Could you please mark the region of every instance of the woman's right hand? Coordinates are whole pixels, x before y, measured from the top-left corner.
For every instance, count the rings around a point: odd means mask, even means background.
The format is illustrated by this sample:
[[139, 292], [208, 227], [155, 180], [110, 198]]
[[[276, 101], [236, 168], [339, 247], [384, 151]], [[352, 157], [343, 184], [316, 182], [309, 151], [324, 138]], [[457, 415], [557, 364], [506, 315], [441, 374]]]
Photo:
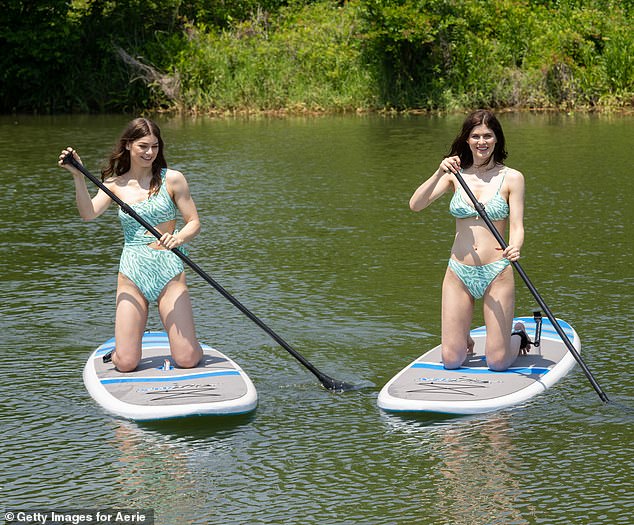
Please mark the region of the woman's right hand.
[[[67, 147], [61, 151], [58, 161], [59, 166], [69, 171], [73, 176], [76, 198], [77, 207], [80, 215], [84, 220], [91, 220], [96, 218], [103, 214], [112, 202], [110, 196], [100, 188], [94, 197], [91, 197], [87, 187], [83, 171], [75, 166], [83, 167], [80, 157], [73, 148]], [[70, 155], [72, 155], [73, 163], [63, 161]]]
[[447, 157], [442, 160], [439, 167], [439, 173], [448, 173], [450, 172], [454, 174], [459, 172], [461, 168], [460, 161], [460, 156], [454, 156], [450, 157]]
[[63, 168], [66, 169], [74, 175], [81, 175], [81, 172], [75, 168], [72, 164], [64, 162], [65, 158], [71, 153], [73, 157], [79, 164], [82, 164], [81, 160], [77, 152], [70, 147], [68, 147], [61, 151], [59, 158], [58, 165]]

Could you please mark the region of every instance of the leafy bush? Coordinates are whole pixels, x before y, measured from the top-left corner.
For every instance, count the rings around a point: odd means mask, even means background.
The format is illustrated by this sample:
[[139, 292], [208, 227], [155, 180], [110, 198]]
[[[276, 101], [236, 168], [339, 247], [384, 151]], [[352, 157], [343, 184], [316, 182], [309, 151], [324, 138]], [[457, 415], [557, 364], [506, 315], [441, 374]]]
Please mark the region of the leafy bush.
[[0, 21], [0, 111], [134, 111], [160, 109], [201, 112], [232, 111], [340, 111], [363, 110], [460, 110], [477, 106], [569, 109], [605, 107], [631, 107], [634, 100], [634, 0], [349, 0], [241, 0], [234, 2], [209, 2], [205, 0], [50, 0], [10, 0]]
[[182, 81], [184, 105], [199, 110], [259, 110], [300, 109], [315, 110], [341, 110], [354, 109], [371, 104], [373, 96], [369, 88], [372, 84], [369, 74], [361, 65], [361, 37], [355, 24], [354, 10], [339, 8], [327, 2], [296, 8], [282, 8], [275, 18], [260, 9], [247, 20], [233, 24], [231, 28], [216, 32], [204, 27], [188, 27], [189, 41], [178, 57], [176, 69]]

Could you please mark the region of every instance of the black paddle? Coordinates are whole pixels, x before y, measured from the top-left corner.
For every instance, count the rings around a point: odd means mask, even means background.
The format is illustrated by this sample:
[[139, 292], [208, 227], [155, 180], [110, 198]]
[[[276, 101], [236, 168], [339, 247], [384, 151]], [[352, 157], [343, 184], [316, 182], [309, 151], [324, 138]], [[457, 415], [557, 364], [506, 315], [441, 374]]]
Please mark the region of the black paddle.
[[[354, 385], [334, 379], [320, 371], [286, 342], [246, 307], [205, 272], [187, 256], [177, 248], [170, 250], [190, 267], [257, 325], [261, 328], [311, 372], [312, 372], [326, 389], [334, 391], [347, 391], [357, 389]], [[63, 160], [63, 163], [68, 163], [77, 169], [108, 195], [125, 213], [129, 215], [142, 225], [145, 229], [159, 240], [162, 234], [140, 216], [127, 204], [120, 199], [99, 180], [74, 159], [72, 153], [68, 153]]]
[[[519, 274], [534, 297], [551, 322], [557, 333], [582, 369], [589, 381], [604, 403], [608, 403], [609, 399], [601, 388], [578, 352], [564, 332], [557, 320], [536, 289], [520, 265], [517, 261], [511, 261], [511, 263]], [[507, 248], [507, 244], [488, 216], [485, 210], [484, 205], [479, 202], [462, 177], [461, 173], [453, 173], [473, 203], [474, 207], [486, 224], [489, 229], [503, 249]]]

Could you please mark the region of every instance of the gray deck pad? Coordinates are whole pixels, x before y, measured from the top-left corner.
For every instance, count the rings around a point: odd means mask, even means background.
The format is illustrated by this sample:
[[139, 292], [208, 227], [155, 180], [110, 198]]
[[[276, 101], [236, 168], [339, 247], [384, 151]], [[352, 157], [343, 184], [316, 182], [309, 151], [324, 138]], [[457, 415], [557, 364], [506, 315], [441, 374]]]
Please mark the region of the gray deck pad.
[[484, 356], [484, 336], [475, 336], [475, 355], [469, 357], [459, 370], [447, 370], [442, 366], [440, 356], [440, 345], [423, 356], [402, 374], [398, 381], [392, 384], [388, 391], [392, 396], [404, 399], [421, 399], [437, 401], [449, 401], [498, 398], [520, 390], [541, 379], [566, 354], [566, 349], [562, 344], [544, 340], [540, 349], [534, 349], [527, 355], [519, 357], [510, 369], [504, 372], [493, 372], [487, 368]]
[[[524, 402], [554, 385], [574, 367], [575, 361], [560, 333], [559, 328], [576, 350], [580, 352], [580, 339], [572, 327], [564, 321], [558, 319], [556, 327], [546, 318], [541, 325], [541, 343], [538, 347], [532, 346], [528, 354], [519, 356], [507, 370], [501, 372], [489, 370], [485, 356], [486, 330], [484, 326], [471, 330], [470, 334], [475, 343], [474, 353], [458, 369], [445, 369], [442, 362], [440, 345], [430, 350], [404, 368], [383, 387], [377, 399], [378, 406], [385, 410], [397, 412], [432, 412], [454, 414], [468, 414], [483, 413], [519, 404]], [[536, 321], [528, 316], [514, 319], [523, 322], [530, 338], [535, 339]]]
[[[126, 403], [143, 406], [192, 404], [225, 401], [239, 398], [245, 395], [247, 386], [240, 373], [229, 359], [220, 352], [203, 344], [204, 357], [197, 367], [188, 369], [175, 367], [170, 354], [169, 343], [165, 334], [147, 333], [143, 340], [143, 357], [135, 372], [125, 373], [117, 371], [112, 363], [103, 363], [102, 356], [114, 348], [114, 341], [107, 341], [95, 354], [94, 360], [95, 371], [100, 382], [111, 395]], [[164, 369], [167, 361], [169, 369]]]

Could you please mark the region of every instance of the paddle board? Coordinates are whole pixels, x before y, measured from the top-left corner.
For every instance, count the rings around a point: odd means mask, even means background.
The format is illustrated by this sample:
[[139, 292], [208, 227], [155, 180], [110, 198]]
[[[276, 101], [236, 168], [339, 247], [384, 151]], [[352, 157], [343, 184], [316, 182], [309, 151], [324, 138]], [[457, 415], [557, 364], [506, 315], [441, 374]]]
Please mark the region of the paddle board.
[[[540, 347], [531, 346], [529, 354], [519, 356], [510, 368], [503, 372], [495, 372], [488, 369], [484, 355], [486, 328], [483, 326], [470, 331], [475, 343], [474, 355], [467, 358], [461, 369], [445, 370], [441, 362], [441, 345], [437, 346], [414, 361], [392, 378], [380, 391], [377, 402], [379, 407], [389, 412], [426, 412], [462, 415], [484, 413], [502, 409], [524, 402], [554, 385], [575, 366], [576, 361], [563, 342], [550, 321], [544, 317], [542, 324]], [[567, 322], [557, 319], [560, 326], [576, 350], [580, 353], [581, 343], [577, 333]], [[534, 339], [536, 322], [532, 317], [520, 317], [513, 320], [513, 325], [518, 321], [523, 321], [529, 338]]]
[[116, 370], [112, 362], [104, 363], [103, 356], [114, 349], [114, 337], [100, 345], [89, 357], [83, 370], [83, 379], [88, 392], [99, 405], [114, 415], [133, 420], [146, 421], [198, 415], [234, 415], [247, 413], [255, 409], [257, 402], [256, 389], [247, 374], [229, 357], [205, 344], [201, 344], [204, 354], [203, 358], [197, 367], [188, 369], [175, 367], [171, 358], [168, 338], [166, 332], [145, 332], [142, 341], [142, 358], [135, 372], [123, 373]]

